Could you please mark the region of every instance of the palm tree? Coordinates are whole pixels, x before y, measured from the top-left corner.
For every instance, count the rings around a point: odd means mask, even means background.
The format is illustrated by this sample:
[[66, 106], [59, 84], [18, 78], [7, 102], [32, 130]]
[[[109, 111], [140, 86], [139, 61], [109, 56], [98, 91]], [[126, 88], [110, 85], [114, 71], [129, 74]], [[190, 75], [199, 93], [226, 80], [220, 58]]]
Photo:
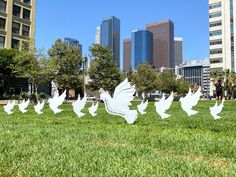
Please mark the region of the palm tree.
[[223, 92], [226, 99], [230, 98], [231, 96], [231, 87], [230, 89], [231, 85], [230, 81], [231, 79], [230, 80], [231, 76], [231, 71], [228, 69], [227, 69], [222, 72], [223, 80], [223, 88], [224, 92]]
[[[213, 82], [214, 87], [217, 83], [218, 81], [218, 80], [222, 78], [222, 73], [220, 71], [214, 70], [216, 71], [212, 71], [210, 74], [211, 81], [209, 82]], [[213, 90], [214, 94], [213, 92], [213, 95], [216, 95], [215, 91], [217, 90]]]
[[236, 81], [236, 73], [235, 72], [231, 72], [230, 77], [230, 87], [231, 95], [231, 99], [234, 99], [235, 95], [235, 91]]

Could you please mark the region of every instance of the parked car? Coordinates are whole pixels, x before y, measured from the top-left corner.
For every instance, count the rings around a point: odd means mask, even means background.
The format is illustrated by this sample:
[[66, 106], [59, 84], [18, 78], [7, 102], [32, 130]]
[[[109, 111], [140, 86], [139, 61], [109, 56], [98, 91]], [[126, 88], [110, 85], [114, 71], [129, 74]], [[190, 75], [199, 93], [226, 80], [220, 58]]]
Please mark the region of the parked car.
[[96, 100], [96, 97], [93, 95], [87, 95], [87, 100]]
[[174, 101], [179, 101], [182, 96], [183, 95], [175, 95], [174, 97]]

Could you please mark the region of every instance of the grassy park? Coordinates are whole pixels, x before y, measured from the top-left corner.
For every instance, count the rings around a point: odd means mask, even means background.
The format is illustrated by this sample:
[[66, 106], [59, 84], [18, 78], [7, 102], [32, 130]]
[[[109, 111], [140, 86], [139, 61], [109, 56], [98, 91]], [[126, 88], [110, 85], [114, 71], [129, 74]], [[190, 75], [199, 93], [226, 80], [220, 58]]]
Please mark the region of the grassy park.
[[179, 102], [175, 102], [168, 113], [172, 114], [171, 118], [167, 120], [161, 120], [159, 116], [155, 113], [154, 103], [150, 103], [146, 115], [143, 116], [139, 115], [138, 121], [133, 125], [127, 125], [122, 118], [110, 115], [105, 112], [104, 105], [100, 104], [97, 117], [93, 118], [88, 113], [89, 102], [84, 110], [87, 114], [82, 119], [78, 119], [72, 110], [71, 105], [63, 105], [63, 112], [54, 116], [48, 107], [44, 108], [44, 115], [35, 115], [32, 104], [25, 115], [21, 114], [16, 107], [12, 116], [6, 114], [0, 106], [0, 176], [54, 176], [103, 176], [189, 176], [236, 176], [236, 102], [232, 101], [226, 101], [224, 111], [220, 114], [223, 118], [217, 121], [213, 120], [209, 113], [209, 107], [214, 105], [214, 101], [208, 102], [201, 102], [194, 108], [200, 111], [198, 115], [191, 117], [187, 117], [185, 113], [181, 110]]

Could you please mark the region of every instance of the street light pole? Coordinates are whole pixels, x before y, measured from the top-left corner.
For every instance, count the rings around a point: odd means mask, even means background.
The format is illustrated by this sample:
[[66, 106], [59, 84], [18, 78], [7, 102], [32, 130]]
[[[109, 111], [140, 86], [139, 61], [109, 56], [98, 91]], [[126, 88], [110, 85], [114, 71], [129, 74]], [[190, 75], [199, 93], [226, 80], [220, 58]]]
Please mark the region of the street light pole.
[[86, 91], [85, 84], [85, 64], [87, 60], [87, 56], [85, 55], [83, 59], [83, 92], [85, 96]]

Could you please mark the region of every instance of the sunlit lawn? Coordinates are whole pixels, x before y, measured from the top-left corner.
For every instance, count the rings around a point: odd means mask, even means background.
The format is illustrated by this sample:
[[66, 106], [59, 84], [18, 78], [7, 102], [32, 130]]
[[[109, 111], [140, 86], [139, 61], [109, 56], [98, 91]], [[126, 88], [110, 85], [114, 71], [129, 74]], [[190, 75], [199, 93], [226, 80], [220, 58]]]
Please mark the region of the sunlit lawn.
[[[214, 105], [214, 102], [201, 102], [196, 108], [200, 114], [189, 118], [180, 108], [180, 104], [175, 102], [168, 113], [172, 114], [171, 118], [167, 120], [161, 120], [159, 116], [155, 113], [154, 103], [150, 103], [146, 115], [142, 116], [140, 115], [137, 122], [133, 125], [127, 125], [122, 118], [110, 115], [105, 112], [104, 105], [100, 104], [97, 117], [93, 118], [87, 114], [82, 119], [78, 119], [72, 111], [71, 105], [62, 105], [64, 111], [58, 115], [54, 115], [48, 108], [44, 109], [44, 114], [39, 116], [35, 114], [32, 105], [27, 113], [23, 115], [15, 107], [13, 116], [6, 115], [0, 106], [0, 176], [30, 176], [34, 177], [39, 176], [63, 176], [67, 177], [72, 176], [142, 176], [202, 176], [236, 176], [236, 102], [228, 101], [221, 115], [222, 119], [217, 121], [213, 120], [209, 113], [209, 107]], [[89, 102], [84, 112], [88, 112], [87, 108], [91, 105]]]

